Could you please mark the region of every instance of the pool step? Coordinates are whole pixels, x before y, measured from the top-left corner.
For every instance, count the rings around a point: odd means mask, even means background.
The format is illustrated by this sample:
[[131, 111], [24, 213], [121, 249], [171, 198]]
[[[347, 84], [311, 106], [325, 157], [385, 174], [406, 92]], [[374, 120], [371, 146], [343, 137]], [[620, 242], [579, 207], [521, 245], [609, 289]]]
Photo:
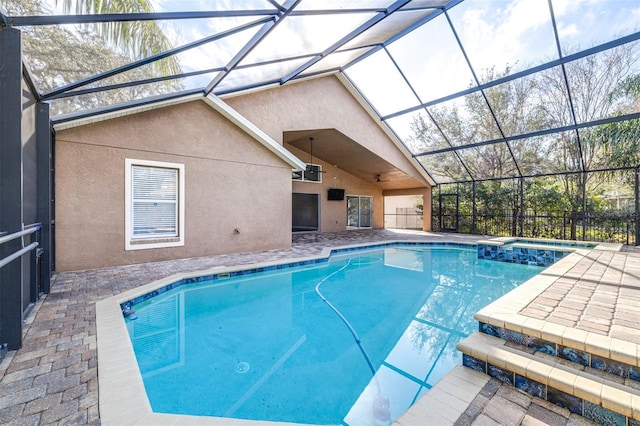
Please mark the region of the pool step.
[[562, 328], [563, 333], [552, 333], [557, 328], [552, 324], [548, 323], [537, 329], [524, 329], [514, 330], [510, 328], [498, 326], [480, 321], [479, 326], [480, 332], [500, 339], [511, 344], [520, 346], [525, 350], [545, 355], [560, 360], [565, 363], [573, 363], [577, 369], [587, 369], [591, 368], [617, 377], [622, 381], [634, 381], [637, 387], [640, 387], [640, 371], [639, 362], [640, 346], [634, 343], [576, 329]]
[[538, 356], [508, 345], [505, 340], [484, 333], [476, 332], [458, 344], [456, 348], [463, 353], [463, 362], [464, 366], [496, 378], [523, 391], [568, 409], [571, 412], [600, 423], [640, 426], [640, 391], [620, 383], [578, 369], [560, 360], [556, 361], [551, 358]]

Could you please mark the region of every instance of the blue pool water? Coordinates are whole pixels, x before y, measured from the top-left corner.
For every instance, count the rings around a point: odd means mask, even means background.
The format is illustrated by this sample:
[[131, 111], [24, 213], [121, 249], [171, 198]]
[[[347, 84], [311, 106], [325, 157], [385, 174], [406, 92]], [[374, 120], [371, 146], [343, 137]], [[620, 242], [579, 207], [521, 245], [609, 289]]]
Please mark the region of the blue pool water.
[[[180, 286], [134, 306], [137, 318], [126, 322], [150, 402], [154, 412], [215, 416], [304, 423], [362, 425], [383, 424], [397, 418], [454, 366], [461, 363], [461, 355], [454, 346], [477, 328], [474, 313], [543, 269], [539, 267], [477, 259], [476, 249], [439, 246], [395, 246], [332, 256], [329, 262]], [[320, 282], [318, 289], [339, 314], [323, 301], [315, 289]], [[360, 339], [360, 349], [349, 326]], [[375, 376], [366, 360], [371, 360]]]

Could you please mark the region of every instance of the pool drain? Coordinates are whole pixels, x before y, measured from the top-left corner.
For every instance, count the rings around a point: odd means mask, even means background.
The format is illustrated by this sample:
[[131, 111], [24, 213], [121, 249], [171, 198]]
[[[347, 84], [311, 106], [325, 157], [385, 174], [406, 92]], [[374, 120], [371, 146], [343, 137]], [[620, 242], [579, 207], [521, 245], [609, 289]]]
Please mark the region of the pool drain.
[[248, 362], [240, 361], [236, 363], [235, 370], [236, 373], [243, 374], [249, 371], [250, 367], [250, 365]]

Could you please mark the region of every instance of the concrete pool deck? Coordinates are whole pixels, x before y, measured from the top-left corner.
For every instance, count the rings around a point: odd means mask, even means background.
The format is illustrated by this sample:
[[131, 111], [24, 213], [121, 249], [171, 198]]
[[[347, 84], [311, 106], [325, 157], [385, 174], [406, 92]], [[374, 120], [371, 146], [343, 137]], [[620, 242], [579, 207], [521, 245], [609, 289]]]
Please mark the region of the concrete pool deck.
[[[395, 232], [388, 230], [373, 230], [322, 234], [295, 235], [291, 249], [196, 258], [92, 270], [61, 273], [55, 277], [51, 293], [38, 303], [25, 323], [23, 348], [10, 352], [0, 364], [0, 424], [101, 424], [98, 404], [98, 361], [96, 331], [96, 302], [179, 272], [210, 269], [217, 267], [249, 264], [319, 255], [324, 248], [389, 240], [447, 241], [474, 243], [486, 237], [464, 235], [415, 232]], [[398, 424], [437, 424], [428, 420], [444, 419], [451, 424], [589, 424], [583, 418], [569, 414], [550, 403], [530, 396], [466, 368], [458, 367], [421, 400], [406, 415], [398, 419]], [[594, 324], [607, 321], [610, 331], [598, 330], [592, 332], [608, 336], [612, 330], [631, 342], [640, 335], [640, 324], [628, 318], [637, 318], [640, 311], [640, 289], [630, 279], [640, 280], [636, 269], [640, 262], [640, 253], [613, 253], [610, 261], [630, 271], [620, 283], [622, 297], [607, 301], [613, 313], [620, 304], [626, 318], [607, 317], [598, 309], [591, 309], [586, 316], [604, 316]], [[463, 402], [456, 402], [459, 416], [453, 419], [455, 410], [429, 410], [428, 400], [451, 394]], [[552, 322], [561, 316], [549, 314], [562, 311], [558, 307], [548, 306], [545, 298], [538, 301], [545, 309], [525, 313], [533, 317], [544, 315], [548, 317], [539, 320]], [[606, 272], [605, 268], [591, 273], [587, 279], [598, 284]], [[578, 330], [594, 320], [573, 325]], [[423, 410], [438, 414], [437, 418], [427, 416]]]

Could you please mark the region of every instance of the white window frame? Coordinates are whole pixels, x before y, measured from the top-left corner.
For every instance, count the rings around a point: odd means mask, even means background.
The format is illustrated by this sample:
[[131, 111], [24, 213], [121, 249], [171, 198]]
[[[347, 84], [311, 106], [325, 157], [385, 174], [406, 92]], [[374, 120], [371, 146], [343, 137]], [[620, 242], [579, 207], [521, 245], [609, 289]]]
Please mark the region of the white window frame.
[[[133, 159], [125, 158], [125, 250], [135, 250], [161, 248], [184, 246], [185, 228], [185, 168], [184, 164]], [[177, 236], [157, 236], [135, 237], [133, 234], [133, 193], [132, 170], [134, 166], [151, 167], [177, 170], [178, 180], [178, 205]]]
[[[307, 167], [311, 166], [317, 168], [318, 180], [314, 180], [306, 179], [305, 178], [306, 173], [309, 173], [305, 170], [297, 172], [295, 170], [292, 175], [292, 180], [301, 182], [312, 183], [322, 183], [322, 165], [318, 164], [314, 164], [306, 163]], [[296, 173], [300, 173], [300, 178], [295, 177]]]

